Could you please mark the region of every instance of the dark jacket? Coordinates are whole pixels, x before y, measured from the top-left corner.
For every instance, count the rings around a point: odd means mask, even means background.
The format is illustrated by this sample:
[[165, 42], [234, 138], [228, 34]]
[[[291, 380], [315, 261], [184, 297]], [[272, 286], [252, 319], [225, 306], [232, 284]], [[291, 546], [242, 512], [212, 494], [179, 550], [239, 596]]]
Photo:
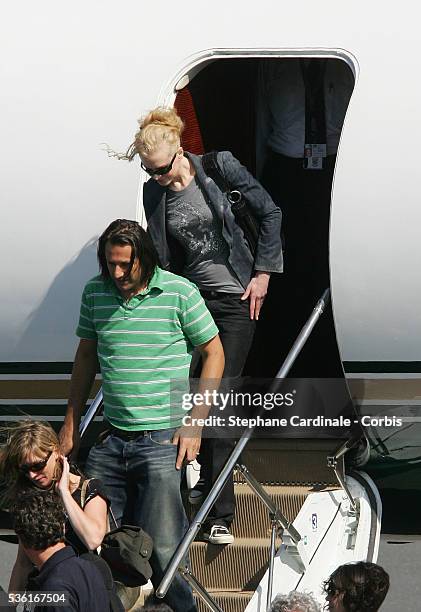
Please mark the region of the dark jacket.
[[110, 608], [110, 599], [102, 575], [94, 564], [87, 560], [77, 557], [71, 546], [67, 546], [50, 557], [43, 565], [40, 571], [30, 575], [27, 587], [29, 591], [56, 591], [65, 592], [65, 602], [61, 605], [38, 605], [34, 608], [36, 612], [107, 612]]
[[[236, 222], [227, 199], [214, 182], [204, 171], [201, 161], [201, 157], [187, 152], [185, 154], [192, 163], [196, 171], [197, 180], [203, 188], [205, 196], [213, 207], [221, 223], [223, 237], [229, 248], [229, 262], [244, 288], [248, 285], [254, 271], [283, 272], [282, 248], [280, 236], [281, 212], [261, 185], [229, 151], [218, 152], [217, 160], [222, 172], [230, 186], [241, 191], [254, 215], [260, 222], [260, 231], [254, 260], [240, 228]], [[157, 251], [161, 267], [176, 273], [181, 273], [183, 266], [181, 247], [166, 234], [166, 188], [161, 186], [151, 178], [144, 186], [143, 195], [143, 204], [148, 224], [148, 230]]]

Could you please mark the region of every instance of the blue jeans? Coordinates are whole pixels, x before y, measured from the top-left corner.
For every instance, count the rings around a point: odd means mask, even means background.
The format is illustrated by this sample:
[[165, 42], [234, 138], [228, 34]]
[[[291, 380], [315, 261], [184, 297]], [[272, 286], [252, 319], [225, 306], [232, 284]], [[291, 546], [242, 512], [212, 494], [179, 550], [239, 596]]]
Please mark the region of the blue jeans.
[[[86, 471], [89, 476], [101, 479], [107, 491], [113, 512], [117, 521], [141, 526], [153, 539], [153, 552], [151, 558], [151, 564], [153, 572], [152, 581], [155, 588], [159, 585], [168, 564], [179, 543], [187, 530], [188, 525], [180, 493], [180, 472], [175, 469], [177, 446], [170, 443], [176, 429], [167, 429], [148, 432], [138, 432], [139, 436], [133, 439], [126, 439], [111, 433], [91, 449], [86, 464]], [[177, 574], [164, 600], [175, 612], [197, 612], [190, 587], [181, 576]]]

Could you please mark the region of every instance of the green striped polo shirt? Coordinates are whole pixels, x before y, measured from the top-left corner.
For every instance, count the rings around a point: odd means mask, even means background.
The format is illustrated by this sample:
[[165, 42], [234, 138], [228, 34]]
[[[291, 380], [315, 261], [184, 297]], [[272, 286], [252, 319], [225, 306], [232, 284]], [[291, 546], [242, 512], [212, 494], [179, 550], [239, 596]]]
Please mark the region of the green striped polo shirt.
[[184, 278], [163, 270], [157, 267], [148, 287], [127, 301], [123, 298], [111, 279], [104, 280], [101, 276], [96, 276], [88, 282], [83, 291], [79, 323], [76, 333], [81, 339], [96, 339], [98, 356], [103, 380], [104, 416], [113, 426], [126, 430], [154, 430], [180, 426], [184, 413], [180, 403], [171, 391], [175, 379], [188, 390], [188, 380], [191, 357], [194, 347], [210, 340], [217, 335], [218, 330], [196, 286]]

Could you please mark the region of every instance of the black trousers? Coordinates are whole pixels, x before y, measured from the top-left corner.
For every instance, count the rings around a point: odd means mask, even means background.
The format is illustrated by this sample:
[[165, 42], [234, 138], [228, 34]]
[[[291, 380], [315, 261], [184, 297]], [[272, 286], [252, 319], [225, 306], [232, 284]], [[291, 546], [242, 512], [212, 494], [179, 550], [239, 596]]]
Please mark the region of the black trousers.
[[[240, 378], [252, 343], [255, 330], [255, 321], [250, 320], [249, 311], [249, 300], [241, 301], [240, 296], [226, 295], [222, 293], [206, 292], [204, 298], [208, 308], [213, 317], [218, 328], [225, 355], [225, 361], [224, 378]], [[208, 493], [236, 444], [236, 439], [229, 437], [208, 438], [204, 437], [202, 443], [198, 460], [201, 465], [201, 476], [205, 483], [204, 494]], [[233, 480], [231, 476], [222, 490], [219, 497], [210, 511], [206, 523], [207, 527], [217, 524], [229, 527], [234, 517], [235, 503]], [[194, 354], [191, 370], [196, 377], [200, 371], [199, 355]]]

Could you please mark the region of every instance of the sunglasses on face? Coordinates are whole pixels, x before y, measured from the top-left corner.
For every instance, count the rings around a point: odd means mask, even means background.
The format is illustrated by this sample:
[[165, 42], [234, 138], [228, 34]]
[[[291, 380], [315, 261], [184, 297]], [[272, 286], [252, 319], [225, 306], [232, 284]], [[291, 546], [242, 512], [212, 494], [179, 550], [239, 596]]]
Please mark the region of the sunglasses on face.
[[176, 152], [171, 160], [168, 165], [153, 169], [154, 168], [149, 168], [144, 165], [142, 161], [141, 163], [141, 168], [150, 176], [162, 176], [170, 172], [172, 168], [177, 152]]
[[332, 583], [331, 583], [327, 585], [325, 589], [326, 594], [330, 597], [333, 597], [337, 592], [338, 594], [338, 588]]
[[52, 454], [51, 450], [46, 457], [43, 460], [29, 464], [23, 464], [18, 468], [21, 473], [26, 474], [30, 473], [31, 472], [38, 472], [44, 469], [47, 465], [48, 461]]

